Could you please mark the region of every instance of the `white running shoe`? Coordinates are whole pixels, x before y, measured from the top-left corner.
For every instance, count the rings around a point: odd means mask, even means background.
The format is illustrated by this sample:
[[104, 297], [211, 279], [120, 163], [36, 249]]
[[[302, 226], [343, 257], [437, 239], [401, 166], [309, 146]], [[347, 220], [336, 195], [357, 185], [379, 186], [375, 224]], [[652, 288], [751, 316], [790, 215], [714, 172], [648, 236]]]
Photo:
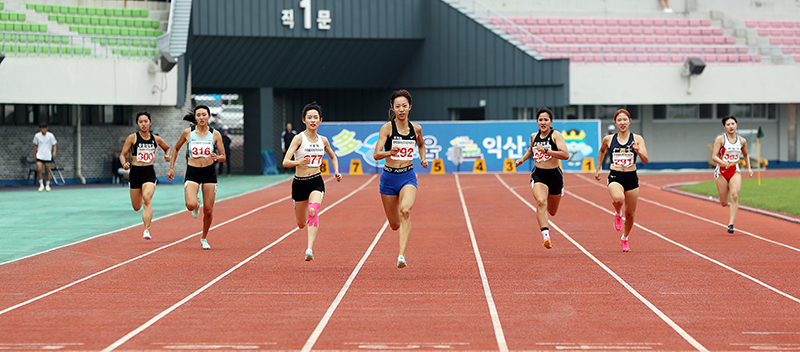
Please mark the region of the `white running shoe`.
[[397, 259], [397, 268], [403, 268], [407, 266], [407, 263], [403, 255], [399, 255]]
[[44, 185], [40, 185], [38, 189], [39, 193], [40, 192], [44, 190]]
[[206, 239], [201, 239], [201, 244], [203, 249], [206, 250], [210, 250], [211, 248]]
[[147, 230], [144, 230], [143, 235], [143, 239], [148, 240], [152, 239], [151, 238], [151, 236], [149, 230], [145, 229]]
[[314, 259], [314, 255], [313, 254], [312, 249], [308, 248], [305, 252], [305, 261], [311, 261]]
[[200, 210], [200, 207], [198, 206], [199, 207], [191, 211], [192, 217], [194, 218], [198, 218]]

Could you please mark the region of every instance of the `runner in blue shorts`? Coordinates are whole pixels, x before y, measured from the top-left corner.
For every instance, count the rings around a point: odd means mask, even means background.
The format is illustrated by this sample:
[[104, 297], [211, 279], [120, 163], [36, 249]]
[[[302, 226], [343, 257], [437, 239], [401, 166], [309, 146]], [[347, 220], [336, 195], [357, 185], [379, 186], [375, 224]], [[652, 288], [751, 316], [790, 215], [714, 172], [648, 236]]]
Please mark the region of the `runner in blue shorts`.
[[411, 123], [408, 119], [412, 99], [410, 94], [406, 89], [393, 92], [390, 100], [391, 108], [389, 112], [389, 121], [381, 127], [373, 156], [375, 160], [386, 159], [380, 182], [380, 193], [385, 212], [390, 225], [393, 230], [399, 230], [399, 254], [397, 260], [397, 268], [404, 268], [407, 264], [405, 254], [411, 231], [410, 213], [415, 201], [417, 189], [417, 182], [413, 166], [414, 153], [418, 152], [421, 164], [424, 168], [428, 167], [421, 126]]

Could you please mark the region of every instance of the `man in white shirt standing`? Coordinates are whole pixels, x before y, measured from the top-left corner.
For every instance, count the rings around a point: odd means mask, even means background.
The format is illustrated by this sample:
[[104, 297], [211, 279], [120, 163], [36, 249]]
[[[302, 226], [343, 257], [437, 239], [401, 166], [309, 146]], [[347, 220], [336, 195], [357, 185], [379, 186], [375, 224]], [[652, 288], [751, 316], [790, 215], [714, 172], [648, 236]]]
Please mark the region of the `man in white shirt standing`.
[[[43, 121], [39, 126], [41, 133], [36, 133], [33, 139], [34, 151], [37, 167], [37, 176], [39, 180], [39, 185], [38, 192], [44, 190], [49, 191], [51, 190], [50, 185], [51, 176], [50, 167], [50, 163], [56, 155], [57, 143], [55, 136], [51, 133], [47, 131], [47, 124]], [[42, 166], [45, 166], [47, 179], [45, 184], [42, 177]]]

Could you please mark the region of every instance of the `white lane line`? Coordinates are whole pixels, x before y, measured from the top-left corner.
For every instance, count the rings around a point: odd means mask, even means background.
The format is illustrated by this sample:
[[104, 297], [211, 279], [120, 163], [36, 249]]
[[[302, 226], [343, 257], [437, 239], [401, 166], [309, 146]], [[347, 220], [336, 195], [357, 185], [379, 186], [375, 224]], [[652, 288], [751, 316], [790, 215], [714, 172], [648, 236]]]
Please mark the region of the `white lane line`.
[[322, 332], [327, 325], [330, 319], [354, 280], [362, 267], [387, 228], [389, 224], [388, 219], [376, 236], [372, 243], [366, 251], [359, 262], [350, 275], [319, 323], [306, 342], [300, 352], [309, 352], [317, 341]]
[[[639, 200], [653, 204], [679, 213], [693, 218], [719, 226], [723, 228], [727, 228], [727, 224], [720, 223], [709, 219], [698, 216], [664, 204], [644, 198], [640, 196]], [[761, 240], [795, 251], [800, 252], [800, 248], [793, 247], [773, 240], [762, 237], [747, 231], [736, 228], [736, 231]], [[575, 175], [578, 177], [599, 187], [606, 188], [600, 184], [593, 183], [594, 180], [589, 179], [581, 175]]]
[[[167, 309], [163, 311], [145, 323], [102, 350], [102, 352], [107, 352], [112, 351], [160, 320], [165, 316], [181, 306], [227, 276], [234, 271], [274, 246], [279, 243], [290, 235], [299, 230], [296, 226], [295, 228], [260, 250], [217, 277], [202, 287]], [[377, 176], [373, 176], [358, 188], [323, 210], [319, 212], [319, 216], [323, 214], [328, 210], [334, 207], [355, 194], [367, 186]]]
[[[145, 253], [138, 256], [117, 264], [95, 273], [43, 294], [35, 297], [23, 302], [7, 308], [0, 310], [0, 315], [4, 314], [11, 311], [39, 300], [93, 278], [117, 268], [153, 254], [170, 247], [176, 245], [202, 233], [202, 231], [200, 231], [176, 241]], [[254, 209], [248, 212], [211, 227], [209, 230], [210, 231], [242, 218], [256, 212], [289, 199], [290, 197], [288, 196]]]
[[[800, 299], [799, 299], [765, 283], [751, 276], [733, 268], [719, 261], [709, 257], [690, 248], [663, 235], [649, 229], [637, 223], [634, 223], [635, 226], [689, 252], [699, 257], [707, 260], [717, 265], [741, 276], [753, 282], [778, 294], [798, 303], [800, 303]], [[569, 191], [566, 192], [566, 193], [609, 214], [614, 214], [611, 211], [606, 209], [601, 206], [575, 194]]]
[[477, 264], [480, 274], [485, 296], [490, 313], [499, 350], [502, 352], [507, 352], [509, 351], [496, 307], [493, 298], [479, 249], [467, 207], [465, 201], [460, 182], [459, 175], [455, 174], [456, 183], [460, 199], [471, 241]]
[[[699, 351], [708, 351], [704, 346], [697, 341], [682, 328], [670, 318], [637, 291], [629, 284], [617, 274], [583, 247], [553, 222], [549, 220], [549, 224], [587, 256], [616, 280], [633, 295], [638, 299], [690, 344]], [[514, 190], [497, 174], [495, 174], [496, 178], [511, 192], [536, 213], [536, 208]], [[566, 192], [573, 195], [572, 192]]]
[[[0, 266], [32, 257], [53, 251], [87, 241], [129, 229], [142, 225], [140, 222], [132, 225], [97, 235], [78, 241], [53, 248], [40, 252], [32, 254], [19, 258], [0, 263]], [[215, 203], [223, 202], [263, 190], [277, 185], [286, 181], [280, 181], [270, 185], [223, 199], [217, 200]], [[153, 222], [167, 218], [187, 211], [184, 209], [153, 219], [152, 222]]]

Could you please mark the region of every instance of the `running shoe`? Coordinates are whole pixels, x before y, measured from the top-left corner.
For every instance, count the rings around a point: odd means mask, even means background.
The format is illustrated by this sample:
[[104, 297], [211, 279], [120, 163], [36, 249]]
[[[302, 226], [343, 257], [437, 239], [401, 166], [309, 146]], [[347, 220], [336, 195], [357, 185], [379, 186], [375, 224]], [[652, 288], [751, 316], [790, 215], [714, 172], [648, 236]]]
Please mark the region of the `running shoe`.
[[194, 218], [198, 218], [200, 210], [200, 207], [198, 206], [199, 207], [191, 211], [192, 217]]
[[204, 250], [208, 250], [211, 249], [211, 248], [206, 239], [201, 239], [201, 243], [202, 247]]
[[152, 239], [151, 238], [151, 236], [149, 230], [145, 229], [147, 230], [144, 230], [143, 235], [143, 239], [148, 240]]
[[623, 223], [622, 216], [618, 214], [615, 214], [614, 225], [616, 230], [618, 231], [622, 231], [623, 227]]
[[403, 255], [399, 255], [397, 259], [397, 268], [403, 268], [407, 266], [407, 263]]
[[734, 226], [733, 224], [729, 224], [727, 230], [727, 231], [729, 234], [733, 234], [734, 232]]
[[312, 249], [308, 248], [305, 252], [305, 261], [311, 261], [314, 259], [314, 255], [313, 254]]
[[40, 192], [44, 190], [44, 185], [40, 185], [38, 189], [39, 193]]
[[630, 248], [628, 242], [628, 240], [621, 240], [621, 245], [623, 253], [624, 252], [630, 252]]
[[544, 239], [543, 246], [548, 249], [551, 249], [552, 247], [551, 241], [549, 236], [545, 236]]
[[48, 184], [47, 186], [46, 184], [45, 189], [47, 192], [51, 191], [51, 188]]

